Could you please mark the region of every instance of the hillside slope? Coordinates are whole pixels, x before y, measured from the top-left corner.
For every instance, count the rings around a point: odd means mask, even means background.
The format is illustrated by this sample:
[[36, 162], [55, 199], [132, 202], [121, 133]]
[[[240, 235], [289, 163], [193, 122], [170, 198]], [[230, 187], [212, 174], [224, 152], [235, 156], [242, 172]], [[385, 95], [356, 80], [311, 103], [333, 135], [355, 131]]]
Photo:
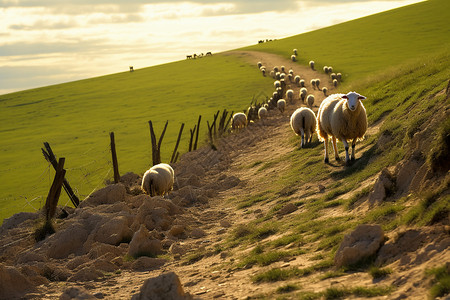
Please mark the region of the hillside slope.
[[[0, 236], [2, 242], [0, 271], [25, 274], [31, 283], [27, 298], [43, 298], [56, 299], [71, 286], [105, 299], [127, 299], [138, 291], [145, 279], [173, 270], [180, 277], [184, 290], [201, 299], [307, 299], [351, 297], [365, 298], [424, 299], [434, 284], [433, 273], [448, 274], [446, 263], [450, 259], [449, 215], [450, 209], [448, 161], [450, 128], [449, 119], [449, 52], [431, 58], [419, 67], [416, 62], [358, 85], [357, 91], [369, 97], [365, 103], [371, 124], [365, 140], [357, 144], [356, 162], [348, 167], [332, 160], [329, 164], [323, 164], [323, 145], [314, 138], [312, 145], [299, 149], [299, 138], [292, 133], [288, 122], [290, 114], [300, 103], [288, 106], [288, 110], [284, 115], [272, 110], [269, 119], [215, 141], [215, 149], [206, 146], [185, 155], [175, 166], [177, 185], [167, 201], [160, 198], [149, 199], [138, 191], [139, 177], [130, 173], [123, 177], [121, 184], [109, 186], [94, 196], [67, 218], [59, 219], [56, 224], [57, 233], [36, 244], [32, 240], [32, 231], [39, 222], [35, 214], [13, 218], [1, 227]], [[345, 234], [352, 232], [360, 224], [378, 224], [383, 228], [386, 240], [376, 256], [352, 266], [337, 268], [334, 262], [335, 253]], [[145, 233], [144, 226], [150, 230], [147, 239], [160, 242], [163, 251], [134, 258], [128, 255], [133, 243], [130, 234], [136, 231]], [[288, 61], [282, 58], [239, 52], [232, 55], [261, 60], [269, 67]], [[17, 280], [3, 285], [10, 287], [9, 293], [16, 295], [27, 293]], [[310, 70], [296, 65], [295, 72], [309, 74]]]

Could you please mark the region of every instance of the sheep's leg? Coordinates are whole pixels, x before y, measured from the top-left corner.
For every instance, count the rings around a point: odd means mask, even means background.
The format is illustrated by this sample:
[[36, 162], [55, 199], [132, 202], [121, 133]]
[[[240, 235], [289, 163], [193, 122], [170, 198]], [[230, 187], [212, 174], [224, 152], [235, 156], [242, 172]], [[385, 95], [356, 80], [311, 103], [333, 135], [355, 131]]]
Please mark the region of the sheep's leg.
[[351, 160], [354, 161], [355, 159], [355, 150], [356, 140], [358, 139], [354, 138], [356, 139], [353, 139], [352, 144], [352, 149]]
[[343, 145], [344, 144], [346, 156], [345, 158], [345, 162], [348, 163], [350, 160], [349, 155], [348, 151], [349, 153], [349, 147], [348, 143], [344, 138], [342, 141]]
[[340, 161], [339, 155], [338, 153], [336, 141], [336, 137], [334, 136], [332, 136], [332, 138], [333, 148], [335, 153], [335, 157], [336, 161]]
[[324, 140], [324, 150], [325, 152], [324, 157], [325, 155], [324, 160], [325, 163], [329, 163], [328, 152], [328, 138], [327, 134], [324, 138], [323, 136]]
[[301, 133], [301, 148], [303, 148], [305, 144], [304, 137], [305, 133], [304, 135], [304, 129], [302, 128], [300, 129]]

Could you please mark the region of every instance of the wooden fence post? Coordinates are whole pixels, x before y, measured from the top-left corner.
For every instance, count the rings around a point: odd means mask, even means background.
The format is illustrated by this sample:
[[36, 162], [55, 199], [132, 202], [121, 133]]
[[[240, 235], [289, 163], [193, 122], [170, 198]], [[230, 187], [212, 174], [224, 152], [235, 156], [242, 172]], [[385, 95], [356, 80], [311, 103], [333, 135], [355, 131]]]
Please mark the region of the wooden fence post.
[[170, 163], [174, 163], [175, 162], [175, 158], [177, 151], [177, 150], [181, 137], [184, 127], [184, 123], [182, 123], [181, 126], [178, 136], [176, 144], [171, 158]]
[[197, 129], [196, 136], [193, 150], [196, 150], [197, 149], [197, 145], [199, 133], [201, 120], [201, 116], [200, 114], [198, 120]]
[[115, 142], [114, 132], [110, 132], [110, 139], [111, 145], [110, 143], [111, 149], [112, 159], [114, 175], [114, 181], [116, 184], [119, 183], [120, 178], [118, 166], [118, 162], [116, 153]]
[[194, 136], [196, 129], [197, 124], [196, 126], [195, 124], [193, 129], [190, 129], [190, 135], [189, 148], [188, 152], [191, 152], [192, 151], [193, 141]]
[[47, 197], [45, 206], [46, 218], [46, 222], [50, 221], [53, 217], [56, 211], [57, 204], [59, 199], [64, 178], [66, 171], [64, 168], [65, 158], [60, 158], [57, 165], [55, 176]]
[[231, 120], [233, 115], [234, 111], [232, 111], [229, 117], [227, 122], [226, 123], [224, 127], [224, 132], [226, 131]]
[[[45, 159], [52, 164], [53, 167], [56, 171], [58, 164], [57, 160], [56, 162], [56, 157], [53, 152], [48, 142], [44, 142], [45, 150], [42, 147], [41, 149]], [[68, 181], [64, 178], [63, 182], [63, 186], [66, 192], [69, 197], [75, 208], [78, 207], [79, 203], [80, 202], [78, 198], [74, 193]]]
[[151, 120], [149, 122], [151, 138], [152, 146], [152, 161], [153, 165], [155, 165], [161, 163], [161, 160], [160, 149], [164, 135], [168, 125], [168, 121], [166, 121], [165, 126], [161, 134], [161, 135], [157, 145], [156, 142], [156, 138]]

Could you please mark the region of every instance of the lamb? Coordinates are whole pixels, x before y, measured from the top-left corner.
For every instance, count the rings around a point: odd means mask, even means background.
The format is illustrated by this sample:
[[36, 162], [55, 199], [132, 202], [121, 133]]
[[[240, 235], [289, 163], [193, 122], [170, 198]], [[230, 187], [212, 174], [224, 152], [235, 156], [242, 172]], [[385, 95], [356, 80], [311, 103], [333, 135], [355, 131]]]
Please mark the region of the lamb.
[[290, 89], [286, 91], [286, 98], [290, 101], [288, 102], [293, 103], [294, 97], [294, 91], [291, 89]]
[[313, 78], [310, 82], [313, 88], [314, 90], [316, 86], [316, 80], [314, 79]]
[[277, 101], [277, 107], [280, 111], [281, 113], [285, 113], [284, 112], [286, 105], [286, 101], [283, 99], [281, 99]]
[[152, 197], [157, 195], [162, 196], [164, 195], [173, 189], [174, 179], [174, 171], [170, 165], [164, 163], [160, 163], [152, 167], [144, 173], [142, 180], [141, 188], [144, 192]]
[[296, 75], [294, 78], [294, 82], [298, 85], [300, 85], [300, 81], [301, 79], [299, 75]]
[[296, 62], [296, 55], [291, 55], [291, 58], [292, 62]]
[[306, 143], [311, 143], [313, 134], [316, 129], [316, 117], [313, 111], [308, 108], [302, 107], [295, 110], [290, 119], [290, 123], [291, 127], [295, 134], [301, 136], [301, 147], [304, 147]]
[[355, 92], [350, 92], [346, 94], [333, 94], [324, 99], [319, 108], [317, 120], [318, 120], [317, 132], [321, 141], [324, 141], [325, 155], [324, 159], [325, 163], [329, 163], [328, 152], [328, 136], [331, 136], [336, 160], [340, 160], [337, 149], [336, 139], [341, 140], [344, 145], [346, 154], [345, 161], [347, 165], [350, 161], [348, 150], [349, 146], [347, 140], [352, 140], [352, 149], [351, 160], [355, 160], [355, 145], [357, 140], [362, 140], [367, 129], [367, 120], [366, 111], [361, 101], [367, 98]]
[[313, 106], [315, 98], [314, 95], [311, 94], [307, 96], [307, 104], [311, 109]]
[[328, 89], [326, 88], [328, 87], [323, 87], [322, 89], [322, 93], [323, 91], [325, 98], [327, 95]]
[[244, 128], [247, 124], [247, 116], [243, 113], [235, 113], [232, 118], [231, 127], [233, 130], [236, 129]]
[[304, 103], [306, 98], [307, 92], [307, 90], [304, 86], [302, 89], [301, 87], [299, 94], [299, 99], [300, 97], [303, 103]]
[[309, 64], [309, 65], [313, 71], [314, 69], [315, 71], [314, 66], [315, 62], [314, 61], [310, 61]]

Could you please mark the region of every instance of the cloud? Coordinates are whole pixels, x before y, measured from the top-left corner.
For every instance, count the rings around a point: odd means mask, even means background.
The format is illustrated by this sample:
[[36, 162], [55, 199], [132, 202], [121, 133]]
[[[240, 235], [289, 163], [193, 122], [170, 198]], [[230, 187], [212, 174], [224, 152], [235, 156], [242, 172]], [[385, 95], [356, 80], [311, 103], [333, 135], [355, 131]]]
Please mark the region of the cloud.
[[77, 53], [84, 52], [97, 49], [98, 45], [105, 44], [105, 40], [98, 40], [88, 41], [78, 40], [74, 40], [71, 42], [56, 42], [52, 43], [48, 42], [36, 42], [32, 43], [22, 42], [13, 43], [0, 45], [0, 56], [13, 56], [36, 55], [41, 54], [64, 53]]
[[14, 30], [28, 30], [26, 31], [35, 30], [49, 30], [64, 29], [71, 28], [79, 26], [79, 25], [76, 21], [72, 20], [68, 21], [58, 21], [52, 22], [41, 20], [39, 20], [30, 25], [24, 24], [13, 24], [8, 27], [9, 29]]

